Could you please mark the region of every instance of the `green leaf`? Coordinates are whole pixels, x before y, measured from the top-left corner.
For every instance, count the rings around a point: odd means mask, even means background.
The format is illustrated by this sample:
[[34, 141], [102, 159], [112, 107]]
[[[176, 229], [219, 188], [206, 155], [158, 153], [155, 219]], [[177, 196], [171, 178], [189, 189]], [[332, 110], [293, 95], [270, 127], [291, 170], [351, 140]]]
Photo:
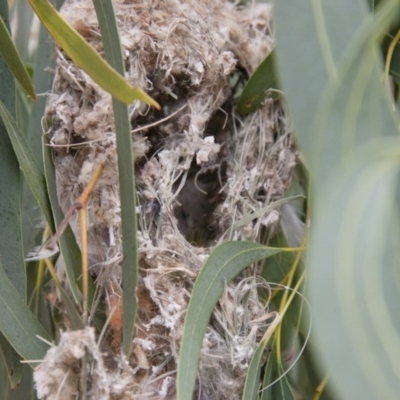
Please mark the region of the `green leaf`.
[[[122, 281], [123, 285], [123, 341], [122, 348], [125, 355], [130, 356], [137, 309], [136, 291], [138, 272], [137, 245], [136, 199], [134, 163], [133, 159], [131, 129], [128, 107], [113, 97], [113, 107], [116, 133], [120, 190], [123, 251], [123, 259], [122, 263], [123, 273]], [[113, 7], [111, 0], [93, 0], [98, 19], [105, 51], [105, 58], [122, 76], [125, 72], [120, 41]]]
[[[267, 282], [272, 282], [277, 283], [281, 282], [283, 278], [287, 275], [293, 266], [295, 259], [295, 254], [288, 252], [281, 252], [269, 258], [265, 262], [262, 270], [261, 275], [265, 280]], [[288, 244], [283, 233], [280, 229], [269, 243], [270, 246], [282, 248], [288, 246]]]
[[47, 194], [45, 179], [30, 149], [27, 141], [23, 133], [19, 129], [16, 122], [0, 100], [0, 115], [6, 128], [21, 169], [23, 172], [26, 180], [49, 226], [54, 229], [53, 216], [52, 218], [50, 204]]
[[[0, 219], [1, 223], [0, 234], [0, 258], [11, 285], [13, 285], [23, 300], [26, 300], [26, 275], [22, 243], [20, 205], [20, 186], [21, 188], [19, 165], [13, 150], [11, 142], [2, 120], [0, 119]], [[0, 99], [6, 106], [11, 113], [15, 116], [15, 104], [16, 100], [15, 91], [15, 81], [3, 58], [0, 55]], [[9, 376], [11, 371], [13, 371], [13, 377], [11, 377], [10, 384], [14, 386], [18, 383], [18, 379], [21, 373], [22, 366], [18, 362], [19, 356], [10, 347], [5, 338], [1, 335], [0, 344], [1, 349]], [[0, 2], [0, 20], [8, 22], [8, 2], [4, 0]]]
[[[344, 0], [333, 2], [289, 0], [275, 3], [276, 33], [281, 82], [287, 96], [288, 106], [302, 150], [307, 157], [310, 173], [315, 182], [310, 249], [309, 279], [308, 284], [313, 309], [315, 330], [320, 352], [330, 372], [332, 385], [341, 399], [396, 399], [398, 395], [400, 373], [395, 358], [400, 356], [398, 334], [400, 328], [395, 310], [399, 302], [396, 269], [398, 265], [398, 216], [392, 208], [397, 175], [394, 156], [388, 154], [389, 148], [398, 149], [397, 115], [392, 114], [393, 106], [389, 103], [381, 81], [383, 73], [376, 40], [387, 28], [398, 6], [399, 1], [385, 1], [372, 18], [364, 1], [349, 2]], [[379, 137], [385, 137], [386, 146], [382, 146], [375, 140]]]
[[[53, 56], [55, 43], [41, 24], [39, 32], [39, 39], [38, 48], [35, 55], [33, 83], [37, 93], [50, 93], [54, 77], [54, 69], [55, 59]], [[27, 141], [38, 166], [44, 174], [42, 150], [42, 138], [43, 134], [42, 119], [45, 112], [45, 107], [48, 96], [39, 96], [36, 102], [31, 105], [31, 111], [29, 119], [26, 122], [28, 126], [27, 131]], [[22, 190], [23, 194], [22, 210], [23, 232], [25, 254], [38, 244], [35, 240], [40, 229], [37, 222], [41, 217], [40, 211], [36, 205], [34, 198], [26, 184], [25, 183]], [[26, 7], [31, 8], [24, 0]], [[54, 3], [62, 3], [58, 0]]]
[[387, 138], [370, 144], [358, 154], [353, 164], [339, 170], [329, 189], [323, 196], [324, 206], [317, 210], [316, 219], [321, 219], [312, 235], [313, 245], [310, 262], [313, 267], [310, 274], [311, 298], [315, 320], [315, 330], [320, 348], [329, 364], [333, 382], [340, 383], [336, 387], [343, 399], [396, 399], [398, 395], [400, 370], [397, 360], [400, 355], [400, 343], [398, 334], [400, 327], [397, 311], [400, 300], [398, 278], [398, 262], [400, 255], [398, 245], [400, 238], [398, 221], [399, 215], [396, 199], [400, 166], [400, 140]]
[[[70, 226], [68, 225], [63, 234], [60, 238], [59, 243], [60, 251], [64, 260], [65, 270], [70, 289], [76, 303], [79, 304], [81, 300], [81, 294], [80, 290], [82, 286], [80, 278], [81, 274], [80, 266], [81, 264], [81, 255], [80, 250]], [[60, 225], [64, 218], [64, 215], [58, 203], [55, 174], [54, 171], [54, 167], [51, 155], [51, 148], [45, 145], [43, 148], [43, 161], [49, 197], [56, 227]], [[92, 288], [92, 294], [94, 291]]]
[[[35, 89], [38, 93], [47, 93], [51, 92], [54, 77], [55, 61], [54, 53], [55, 43], [42, 24], [39, 31], [39, 41], [35, 59], [33, 80]], [[28, 141], [31, 149], [39, 166], [44, 170], [43, 166], [42, 143], [43, 130], [41, 121], [45, 112], [45, 108], [47, 100], [47, 96], [39, 96], [36, 102], [32, 104], [32, 108], [27, 135]], [[61, 6], [63, 0], [54, 0], [53, 3], [57, 8]]]
[[[22, 246], [20, 219], [20, 209], [19, 205], [20, 197], [20, 175], [18, 162], [6, 129], [2, 121], [0, 119], [0, 194], [0, 218], [1, 222], [0, 237], [0, 257], [3, 263], [3, 266], [9, 278], [20, 294], [23, 299], [26, 295], [25, 268]], [[10, 71], [5, 64], [3, 59], [0, 56], [0, 99], [11, 114], [15, 115], [15, 87], [14, 80]], [[7, 2], [0, 2], [0, 14], [3, 19], [8, 18]]]
[[64, 50], [77, 66], [81, 68], [90, 75], [93, 80], [114, 97], [122, 102], [129, 104], [134, 100], [140, 100], [159, 109], [159, 104], [140, 89], [133, 87], [117, 72], [107, 64], [93, 48], [92, 46], [88, 44], [82, 36], [68, 24], [50, 3], [46, 0], [28, 0], [38, 17], [60, 47]]
[[291, 0], [283, 2], [277, 1], [275, 6], [276, 24], [277, 56], [282, 86], [286, 94], [289, 110], [301, 148], [305, 155], [318, 193], [323, 192], [323, 184], [329, 184], [329, 177], [357, 146], [377, 136], [397, 134], [394, 116], [388, 106], [387, 99], [380, 78], [382, 71], [376, 44], [376, 40], [387, 26], [398, 4], [397, 0], [385, 2], [384, 7], [377, 11], [373, 20], [364, 1], [349, 2], [345, 0], [336, 1], [333, 5], [328, 2], [301, 0]]
[[36, 100], [36, 96], [31, 79], [21, 59], [4, 22], [2, 18], [0, 18], [0, 53], [10, 70], [21, 85], [24, 89], [32, 98], [32, 99]]
[[[265, 371], [264, 378], [263, 387], [267, 389], [262, 390], [261, 400], [273, 400], [277, 399], [284, 400], [297, 400], [292, 391], [280, 359], [277, 355], [275, 346], [273, 346], [270, 354], [269, 354]], [[269, 385], [272, 383], [271, 387]]]
[[257, 400], [260, 387], [260, 381], [261, 369], [263, 361], [263, 357], [267, 343], [268, 342], [262, 342], [257, 348], [254, 353], [246, 373], [246, 379], [243, 392], [242, 399], [245, 400]]
[[215, 248], [200, 272], [194, 285], [184, 325], [184, 332], [179, 356], [177, 382], [178, 400], [191, 400], [195, 382], [199, 356], [203, 340], [211, 314], [226, 285], [246, 267], [253, 263], [283, 251], [292, 251], [289, 249], [273, 248], [250, 242], [226, 242]]
[[16, 353], [14, 349], [7, 340], [4, 335], [0, 333], [0, 341], [1, 343], [0, 350], [4, 363], [4, 368], [7, 374], [9, 383], [12, 389], [15, 389], [21, 381], [22, 373], [22, 369], [21, 358], [18, 353]]
[[39, 335], [41, 338], [49, 339], [46, 332], [34, 316], [22, 299], [10, 281], [0, 263], [0, 329], [10, 343], [22, 358], [26, 360], [37, 360], [43, 358], [49, 346], [35, 336]]
[[275, 55], [275, 50], [273, 50], [263, 61], [257, 68], [247, 82], [239, 99], [237, 107], [240, 114], [245, 115], [255, 111], [261, 107], [262, 103], [266, 97], [266, 92], [270, 90], [271, 97], [276, 99], [277, 95], [276, 90], [279, 90], [279, 85], [276, 66]]
[[29, 119], [31, 107], [31, 103], [25, 93], [19, 84], [16, 88], [16, 119], [17, 124], [22, 132], [23, 132], [27, 132], [29, 125]]
[[[310, 319], [307, 310], [304, 306], [304, 301], [303, 296], [295, 296], [291, 302], [290, 306], [286, 312], [282, 322], [281, 337], [281, 343], [284, 336], [289, 327], [296, 330], [296, 334], [300, 334], [305, 338], [309, 336], [309, 328], [308, 323]], [[270, 284], [272, 288], [275, 288], [275, 284], [279, 284], [294, 266], [296, 259], [296, 253], [282, 252], [268, 258], [264, 264], [261, 276]], [[282, 231], [278, 231], [268, 245], [275, 247], [284, 248], [289, 246]], [[284, 291], [278, 292], [271, 300], [276, 307], [279, 307]], [[304, 266], [301, 261], [295, 273], [295, 281], [296, 283], [302, 271], [304, 271]], [[292, 331], [289, 335], [292, 336]]]
[[26, 0], [15, 0], [12, 4], [12, 9], [11, 18], [15, 18], [17, 21], [16, 28], [13, 32], [13, 36], [15, 39], [15, 45], [25, 65], [31, 61], [32, 54], [30, 54], [30, 46], [29, 46], [32, 36], [32, 23], [34, 14], [32, 9]]
[[0, 398], [3, 400], [37, 400], [34, 391], [33, 376], [33, 372], [32, 368], [28, 365], [24, 364], [22, 367], [22, 375], [20, 384], [16, 387], [11, 387], [8, 380], [6, 372], [4, 369], [5, 368], [0, 357]]

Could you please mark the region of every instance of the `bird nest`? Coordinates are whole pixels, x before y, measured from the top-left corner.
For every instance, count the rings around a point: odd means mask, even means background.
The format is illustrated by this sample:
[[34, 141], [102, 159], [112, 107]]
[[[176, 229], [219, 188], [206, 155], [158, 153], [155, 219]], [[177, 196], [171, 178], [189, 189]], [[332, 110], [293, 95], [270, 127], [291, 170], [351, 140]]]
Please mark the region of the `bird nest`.
[[[129, 106], [136, 173], [139, 260], [138, 313], [132, 356], [123, 363], [118, 354], [121, 341], [121, 315], [117, 313], [109, 320], [113, 331], [113, 361], [103, 366], [100, 355], [92, 356], [102, 371], [91, 370], [92, 388], [89, 394], [93, 398], [137, 398], [172, 399], [176, 397], [175, 388], [176, 369], [185, 313], [196, 276], [216, 244], [229, 240], [267, 241], [279, 220], [279, 210], [267, 208], [272, 202], [282, 199], [290, 183], [296, 156], [291, 132], [279, 101], [267, 99], [261, 109], [246, 117], [241, 117], [234, 111], [238, 89], [273, 48], [270, 5], [252, 3], [246, 6], [220, 0], [114, 1], [125, 62], [127, 80], [133, 85], [142, 88], [161, 104], [162, 109], [157, 111], [137, 101]], [[70, 61], [64, 53], [57, 51], [54, 89], [47, 106], [48, 136], [54, 155], [59, 201], [65, 212], [91, 178], [97, 165], [104, 164], [104, 170], [89, 201], [89, 258], [92, 272], [108, 312], [121, 310], [121, 267], [122, 253], [121, 220], [115, 131], [111, 97]], [[196, 390], [198, 399], [236, 399], [240, 397], [248, 364], [256, 346], [268, 326], [262, 318], [268, 306], [258, 295], [258, 288], [269, 286], [257, 274], [254, 265], [228, 285], [212, 317], [203, 343]], [[69, 342], [80, 343], [78, 333], [64, 332], [57, 348], [60, 354], [48, 355], [35, 376], [38, 393], [50, 399], [64, 379], [63, 398], [70, 398], [78, 384], [65, 376], [65, 365], [73, 362], [64, 353]], [[103, 55], [103, 49], [97, 20], [91, 1], [68, 0], [62, 8], [62, 15]], [[92, 333], [81, 331], [82, 343], [90, 342], [94, 354]], [[72, 219], [71, 224], [79, 242], [78, 222]], [[54, 374], [58, 367], [64, 374]]]

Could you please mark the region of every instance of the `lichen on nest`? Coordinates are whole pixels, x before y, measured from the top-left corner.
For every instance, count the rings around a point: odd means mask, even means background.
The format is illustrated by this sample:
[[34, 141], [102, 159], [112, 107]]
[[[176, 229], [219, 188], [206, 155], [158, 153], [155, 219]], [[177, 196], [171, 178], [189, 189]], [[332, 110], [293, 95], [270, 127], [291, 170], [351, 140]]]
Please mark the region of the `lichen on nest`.
[[[123, 398], [175, 398], [175, 374], [184, 317], [194, 280], [214, 246], [226, 240], [259, 240], [274, 229], [279, 219], [279, 211], [265, 208], [272, 202], [282, 198], [290, 183], [296, 156], [289, 127], [279, 101], [266, 100], [262, 109], [243, 119], [235, 113], [235, 88], [232, 82], [250, 75], [272, 48], [270, 5], [252, 3], [244, 8], [228, 1], [206, 0], [177, 1], [115, 1], [114, 5], [125, 59], [126, 77], [133, 85], [143, 88], [163, 106], [161, 111], [152, 110], [143, 103], [135, 102], [130, 107], [138, 198], [138, 233], [140, 282], [137, 291], [139, 310], [133, 353], [130, 362], [133, 385], [127, 386]], [[104, 171], [89, 202], [89, 255], [92, 273], [96, 276], [109, 312], [120, 302], [122, 241], [116, 146], [111, 97], [58, 50], [54, 89], [47, 106], [48, 133], [55, 160], [59, 202], [65, 211], [89, 181], [97, 164], [104, 163]], [[269, 286], [250, 270], [227, 286], [208, 329], [203, 345], [197, 388], [199, 399], [239, 399], [248, 362], [267, 326], [266, 322], [257, 322], [243, 330], [243, 321], [258, 321], [269, 306], [258, 297], [257, 286]], [[68, 0], [62, 8], [63, 15], [102, 55], [103, 50], [96, 17], [91, 1]], [[111, 322], [114, 332], [114, 348], [118, 351], [119, 341], [118, 322]], [[71, 221], [75, 234], [79, 240], [78, 223]], [[36, 385], [41, 385], [36, 375]]]

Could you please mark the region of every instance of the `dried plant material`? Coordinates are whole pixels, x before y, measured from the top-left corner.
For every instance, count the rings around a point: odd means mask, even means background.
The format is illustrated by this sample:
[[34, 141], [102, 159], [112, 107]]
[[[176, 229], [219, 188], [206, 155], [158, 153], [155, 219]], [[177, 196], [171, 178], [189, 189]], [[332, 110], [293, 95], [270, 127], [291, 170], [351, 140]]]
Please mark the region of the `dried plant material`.
[[118, 350], [121, 346], [122, 342], [123, 322], [123, 311], [122, 294], [121, 289], [117, 283], [110, 282], [110, 286], [111, 290], [107, 292], [107, 302], [106, 300], [107, 307], [106, 311], [109, 323], [112, 330], [113, 338], [111, 345], [113, 349]]
[[[90, 366], [88, 372], [90, 385], [88, 393], [89, 398], [94, 399], [103, 399], [120, 398], [132, 384], [130, 377], [130, 369], [126, 361], [120, 359], [117, 367], [111, 372], [105, 366], [103, 360], [103, 355], [96, 343], [94, 328], [86, 327], [85, 329], [71, 332], [64, 332], [61, 336], [58, 346], [54, 346], [48, 351], [44, 360], [35, 370], [34, 375], [34, 379], [38, 398], [71, 400], [79, 397], [79, 387], [80, 369], [82, 358], [86, 356]], [[124, 397], [127, 399], [133, 397]]]
[[[278, 101], [267, 100], [259, 111], [243, 119], [235, 113], [236, 84], [252, 73], [259, 63], [273, 48], [270, 28], [271, 6], [264, 4], [251, 4], [243, 8], [228, 1], [217, 0], [159, 1], [114, 2], [125, 59], [127, 78], [133, 85], [143, 88], [163, 106], [159, 112], [137, 101], [130, 106], [138, 196], [140, 279], [137, 291], [139, 311], [132, 356], [130, 386], [125, 386], [125, 395], [159, 399], [174, 399], [176, 364], [190, 292], [198, 272], [212, 250], [217, 244], [227, 240], [267, 240], [280, 218], [278, 210], [266, 211], [247, 222], [246, 216], [283, 197], [290, 183], [296, 157], [288, 124]], [[104, 171], [88, 204], [89, 222], [89, 254], [91, 271], [107, 303], [106, 310], [120, 310], [121, 276], [121, 222], [115, 132], [110, 96], [101, 89], [83, 72], [74, 66], [62, 53], [58, 52], [54, 93], [50, 98], [46, 113], [48, 133], [55, 157], [59, 202], [65, 211], [90, 179], [97, 164], [104, 163]], [[239, 399], [247, 367], [255, 348], [268, 326], [265, 322], [252, 323], [268, 312], [268, 304], [258, 297], [257, 289], [260, 285], [268, 289], [268, 285], [249, 270], [229, 285], [214, 314], [204, 341], [196, 391], [200, 399]], [[99, 52], [103, 51], [92, 2], [68, 0], [61, 12]], [[120, 313], [112, 321], [115, 348], [120, 342]], [[76, 221], [71, 223], [79, 241]]]

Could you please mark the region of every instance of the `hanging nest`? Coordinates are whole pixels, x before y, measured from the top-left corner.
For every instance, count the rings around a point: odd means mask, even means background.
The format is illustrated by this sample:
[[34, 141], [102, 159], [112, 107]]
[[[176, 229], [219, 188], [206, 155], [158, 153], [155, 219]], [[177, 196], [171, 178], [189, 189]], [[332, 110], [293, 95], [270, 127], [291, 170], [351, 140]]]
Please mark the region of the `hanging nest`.
[[[132, 85], [140, 87], [161, 104], [162, 109], [157, 111], [137, 101], [129, 107], [136, 170], [139, 261], [138, 314], [132, 356], [124, 363], [119, 354], [121, 340], [121, 268], [122, 254], [121, 219], [115, 131], [111, 97], [59, 50], [57, 56], [54, 89], [47, 106], [48, 135], [55, 161], [59, 201], [64, 211], [68, 209], [91, 178], [97, 165], [103, 162], [104, 171], [89, 201], [89, 257], [91, 268], [108, 313], [115, 312], [109, 321], [114, 333], [109, 358], [115, 358], [105, 366], [91, 344], [91, 354], [96, 354], [89, 378], [93, 387], [106, 388], [103, 396], [93, 390], [90, 398], [140, 399], [174, 399], [177, 362], [185, 313], [196, 276], [214, 247], [226, 240], [249, 240], [266, 242], [279, 221], [279, 210], [267, 210], [266, 206], [283, 197], [290, 184], [296, 156], [288, 123], [279, 102], [268, 98], [260, 110], [244, 118], [235, 113], [236, 90], [272, 50], [271, 7], [265, 4], [252, 4], [242, 7], [228, 1], [206, 0], [114, 1], [125, 61], [126, 77]], [[269, 288], [252, 267], [228, 285], [212, 317], [203, 344], [196, 387], [197, 399], [240, 399], [249, 360], [269, 324], [264, 321], [255, 323], [267, 312], [268, 304], [258, 297], [258, 288]], [[61, 384], [68, 389], [63, 398], [71, 398], [78, 389], [78, 380], [65, 376], [65, 370], [75, 363], [70, 357], [51, 356], [50, 352], [35, 374], [38, 393], [47, 398], [54, 398]], [[101, 55], [103, 50], [97, 19], [91, 1], [68, 0], [63, 6], [62, 14]], [[68, 351], [68, 335], [78, 335], [68, 331], [62, 334], [59, 351]], [[72, 220], [71, 225], [79, 242], [78, 220]], [[83, 343], [91, 338], [86, 330], [81, 332]], [[47, 367], [54, 373], [43, 374]], [[64, 374], [54, 374], [58, 367]]]

